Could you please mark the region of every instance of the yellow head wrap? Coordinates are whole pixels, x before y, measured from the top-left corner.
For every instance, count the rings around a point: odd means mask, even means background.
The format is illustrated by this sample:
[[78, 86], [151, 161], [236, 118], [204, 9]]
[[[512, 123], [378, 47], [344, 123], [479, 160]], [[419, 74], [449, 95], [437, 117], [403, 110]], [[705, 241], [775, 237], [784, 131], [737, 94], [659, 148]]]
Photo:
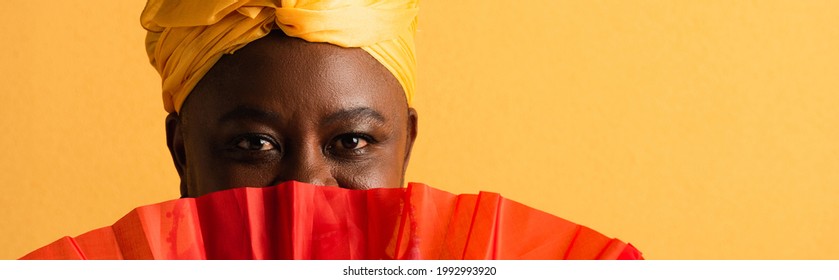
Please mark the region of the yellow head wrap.
[[417, 0], [149, 0], [141, 16], [141, 23], [148, 32], [146, 40], [146, 49], [151, 63], [161, 75], [165, 110], [178, 113], [187, 96], [198, 82], [223, 54], [229, 54], [266, 35], [274, 28], [279, 28], [288, 36], [297, 37], [312, 42], [323, 42], [345, 47], [360, 47], [381, 63], [397, 78], [405, 92], [409, 105], [413, 97], [415, 72], [414, 37], [416, 28]]

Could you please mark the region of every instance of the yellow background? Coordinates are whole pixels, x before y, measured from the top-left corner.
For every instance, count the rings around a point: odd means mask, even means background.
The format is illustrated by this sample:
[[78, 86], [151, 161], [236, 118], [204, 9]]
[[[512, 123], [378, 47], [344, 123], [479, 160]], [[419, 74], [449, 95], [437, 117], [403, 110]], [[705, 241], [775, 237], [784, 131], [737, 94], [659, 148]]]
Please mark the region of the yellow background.
[[[420, 134], [408, 178], [457, 193], [489, 190], [631, 242], [652, 259], [839, 259], [839, 1], [581, 1], [456, 1], [422, 1], [418, 39], [419, 82], [416, 103], [420, 116]], [[15, 258], [65, 235], [75, 235], [110, 224], [135, 207], [178, 197], [177, 177], [165, 146], [163, 110], [157, 73], [147, 63], [139, 17], [145, 1], [14, 1], [4, 1], [0, 10], [0, 132], [0, 258]]]

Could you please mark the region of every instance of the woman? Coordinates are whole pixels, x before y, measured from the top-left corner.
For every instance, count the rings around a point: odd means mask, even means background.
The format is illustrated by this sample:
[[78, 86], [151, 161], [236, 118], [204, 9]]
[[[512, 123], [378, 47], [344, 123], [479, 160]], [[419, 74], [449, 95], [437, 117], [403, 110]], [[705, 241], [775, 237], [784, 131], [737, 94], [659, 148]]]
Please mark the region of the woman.
[[[30, 258], [64, 256], [63, 249], [72, 257], [84, 257], [86, 251], [115, 258], [160, 257], [155, 248], [170, 247], [164, 257], [181, 258], [515, 258], [640, 258], [640, 254], [630, 245], [605, 237], [591, 230], [490, 194], [476, 197], [457, 197], [443, 192], [419, 187], [397, 192], [341, 193], [324, 189], [338, 200], [321, 199], [331, 206], [324, 216], [304, 202], [308, 219], [300, 219], [296, 213], [285, 217], [276, 213], [289, 208], [288, 197], [265, 196], [257, 190], [245, 191], [238, 187], [268, 187], [291, 181], [356, 190], [401, 187], [417, 132], [417, 111], [409, 106], [414, 89], [413, 39], [416, 23], [417, 1], [399, 0], [373, 1], [181, 1], [151, 0], [142, 15], [143, 26], [149, 31], [146, 44], [150, 60], [162, 77], [164, 105], [169, 114], [166, 120], [167, 144], [181, 179], [181, 197], [197, 199], [163, 203], [165, 211], [153, 207], [150, 216], [173, 222], [154, 223], [150, 239], [148, 221], [136, 222], [145, 216], [134, 211], [112, 227], [55, 243], [26, 257]], [[250, 195], [257, 193], [256, 204], [275, 205], [269, 210], [258, 208], [259, 217], [248, 216]], [[362, 214], [353, 215], [354, 203], [341, 204], [344, 199], [363, 203]], [[87, 243], [119, 243], [116, 251]], [[222, 196], [210, 193], [237, 188], [238, 193], [224, 192]], [[157, 245], [135, 246], [155, 238]], [[183, 210], [193, 214], [179, 222]], [[284, 225], [262, 223], [291, 220]], [[243, 219], [226, 220], [243, 212]], [[305, 231], [296, 237], [276, 238]], [[198, 250], [190, 246], [203, 239]], [[300, 193], [314, 192], [310, 186]], [[497, 226], [503, 220], [506, 227]]]
[[150, 1], [142, 16], [143, 24], [149, 31], [147, 47], [151, 61], [163, 78], [165, 108], [171, 113], [167, 119], [167, 142], [181, 179], [182, 197], [195, 197], [214, 191], [243, 186], [268, 186], [289, 180], [354, 189], [401, 187], [413, 143], [417, 133], [417, 113], [409, 104], [414, 85], [413, 38], [416, 16], [416, 1], [370, 1], [376, 5], [341, 8], [344, 4], [325, 5], [316, 1], [283, 1], [282, 9], [275, 3], [256, 4], [246, 1], [204, 9], [194, 9], [213, 5], [200, 2]]

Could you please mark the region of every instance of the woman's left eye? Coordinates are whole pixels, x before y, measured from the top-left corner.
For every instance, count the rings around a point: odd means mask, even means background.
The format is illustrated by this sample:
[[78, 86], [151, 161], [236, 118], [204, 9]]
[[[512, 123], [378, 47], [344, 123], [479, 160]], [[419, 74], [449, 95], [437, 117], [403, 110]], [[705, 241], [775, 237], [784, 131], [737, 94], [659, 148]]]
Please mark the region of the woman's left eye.
[[340, 144], [342, 148], [351, 150], [363, 148], [369, 144], [366, 140], [360, 137], [354, 136], [346, 136], [339, 138]]
[[340, 136], [335, 139], [333, 144], [331, 145], [333, 149], [337, 148], [343, 150], [358, 150], [363, 148], [370, 144], [370, 141], [365, 137], [361, 135], [351, 134]]

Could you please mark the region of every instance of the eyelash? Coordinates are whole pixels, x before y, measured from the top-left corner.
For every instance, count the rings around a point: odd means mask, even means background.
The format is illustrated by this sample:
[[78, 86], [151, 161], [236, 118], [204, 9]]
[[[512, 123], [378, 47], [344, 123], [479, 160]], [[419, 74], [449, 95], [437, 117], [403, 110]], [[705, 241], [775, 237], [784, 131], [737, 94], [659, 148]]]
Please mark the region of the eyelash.
[[376, 143], [376, 140], [371, 136], [367, 134], [359, 132], [352, 132], [348, 133], [342, 134], [335, 138], [336, 139], [340, 139], [340, 138], [349, 136], [350, 137], [354, 137], [363, 139], [371, 144]]

